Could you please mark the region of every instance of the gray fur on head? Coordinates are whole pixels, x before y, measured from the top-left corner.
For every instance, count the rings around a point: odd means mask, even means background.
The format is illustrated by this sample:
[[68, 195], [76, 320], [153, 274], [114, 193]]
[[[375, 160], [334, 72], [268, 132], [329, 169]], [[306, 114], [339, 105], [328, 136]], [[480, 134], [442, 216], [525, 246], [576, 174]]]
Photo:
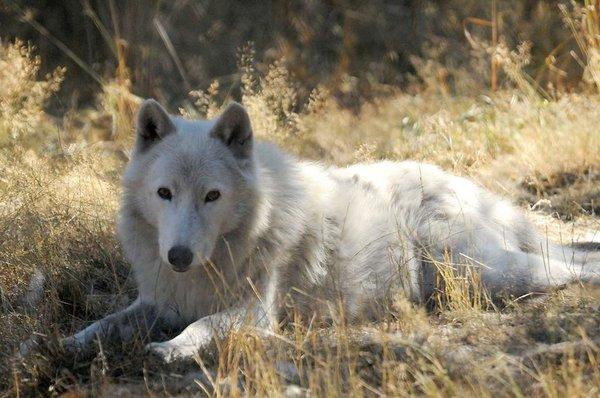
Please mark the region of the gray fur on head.
[[[139, 250], [141, 246], [157, 253], [162, 263], [169, 269], [169, 250], [176, 246], [188, 248], [193, 252], [192, 268], [203, 267], [208, 260], [217, 263], [231, 262], [232, 251], [227, 245], [237, 241], [247, 241], [255, 211], [257, 194], [255, 169], [253, 159], [252, 131], [249, 118], [245, 110], [240, 104], [234, 103], [228, 106], [223, 113], [214, 120], [200, 120], [192, 121], [169, 115], [165, 109], [153, 100], [146, 100], [139, 110], [137, 133], [137, 148], [124, 176], [125, 197], [122, 209], [123, 226], [127, 225], [126, 218], [136, 219], [148, 226], [146, 235], [152, 236], [149, 242], [131, 241], [130, 232], [120, 234], [126, 252]], [[236, 258], [243, 258], [247, 255], [244, 244], [235, 244]], [[210, 203], [206, 201], [207, 193], [218, 191], [218, 199]], [[166, 200], [158, 196], [159, 189], [167, 189], [172, 197]]]

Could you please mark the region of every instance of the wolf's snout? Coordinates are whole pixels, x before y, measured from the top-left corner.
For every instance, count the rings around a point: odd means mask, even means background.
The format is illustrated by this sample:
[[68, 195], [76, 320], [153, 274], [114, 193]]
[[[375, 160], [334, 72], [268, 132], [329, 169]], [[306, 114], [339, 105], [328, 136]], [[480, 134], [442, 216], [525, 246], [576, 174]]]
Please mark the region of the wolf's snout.
[[182, 272], [186, 271], [192, 262], [193, 258], [193, 254], [191, 250], [184, 246], [179, 245], [171, 248], [168, 252], [168, 262], [172, 265], [174, 270], [178, 272]]

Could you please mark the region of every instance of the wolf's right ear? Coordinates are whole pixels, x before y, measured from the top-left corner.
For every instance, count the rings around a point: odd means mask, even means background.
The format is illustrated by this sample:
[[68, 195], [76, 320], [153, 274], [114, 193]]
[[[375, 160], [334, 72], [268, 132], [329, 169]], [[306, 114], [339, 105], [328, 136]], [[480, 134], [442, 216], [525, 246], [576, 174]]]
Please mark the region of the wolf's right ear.
[[152, 99], [147, 99], [142, 104], [138, 112], [137, 123], [137, 148], [142, 151], [147, 149], [166, 136], [174, 132], [176, 128], [166, 110], [156, 101]]

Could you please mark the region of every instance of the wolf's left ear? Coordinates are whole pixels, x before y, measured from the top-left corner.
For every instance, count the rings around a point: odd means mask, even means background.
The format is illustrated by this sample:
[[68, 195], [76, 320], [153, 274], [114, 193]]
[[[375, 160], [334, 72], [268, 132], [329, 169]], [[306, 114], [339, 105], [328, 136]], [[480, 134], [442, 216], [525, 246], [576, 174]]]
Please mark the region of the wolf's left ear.
[[253, 135], [249, 116], [244, 107], [236, 101], [229, 105], [216, 122], [210, 134], [224, 143], [232, 152], [235, 157], [241, 159], [245, 159], [250, 157], [252, 153]]
[[141, 150], [146, 150], [166, 136], [174, 132], [176, 128], [166, 110], [156, 101], [152, 99], [147, 99], [142, 104], [138, 112], [137, 125], [137, 147]]

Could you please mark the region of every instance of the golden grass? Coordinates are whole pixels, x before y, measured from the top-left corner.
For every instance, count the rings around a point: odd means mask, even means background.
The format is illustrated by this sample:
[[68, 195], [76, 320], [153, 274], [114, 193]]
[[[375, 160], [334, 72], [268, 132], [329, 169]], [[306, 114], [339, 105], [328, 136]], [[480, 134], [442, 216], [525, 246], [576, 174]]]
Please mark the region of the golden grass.
[[41, 59], [33, 55], [33, 48], [19, 40], [14, 41], [16, 42], [3, 45], [0, 41], [0, 145], [5, 145], [17, 140], [22, 143], [29, 140], [29, 144], [36, 138], [40, 138], [36, 134], [48, 120], [44, 111], [44, 107], [49, 97], [59, 89], [65, 72], [65, 68], [58, 68], [52, 73], [45, 76], [40, 80], [38, 76], [41, 64]]

